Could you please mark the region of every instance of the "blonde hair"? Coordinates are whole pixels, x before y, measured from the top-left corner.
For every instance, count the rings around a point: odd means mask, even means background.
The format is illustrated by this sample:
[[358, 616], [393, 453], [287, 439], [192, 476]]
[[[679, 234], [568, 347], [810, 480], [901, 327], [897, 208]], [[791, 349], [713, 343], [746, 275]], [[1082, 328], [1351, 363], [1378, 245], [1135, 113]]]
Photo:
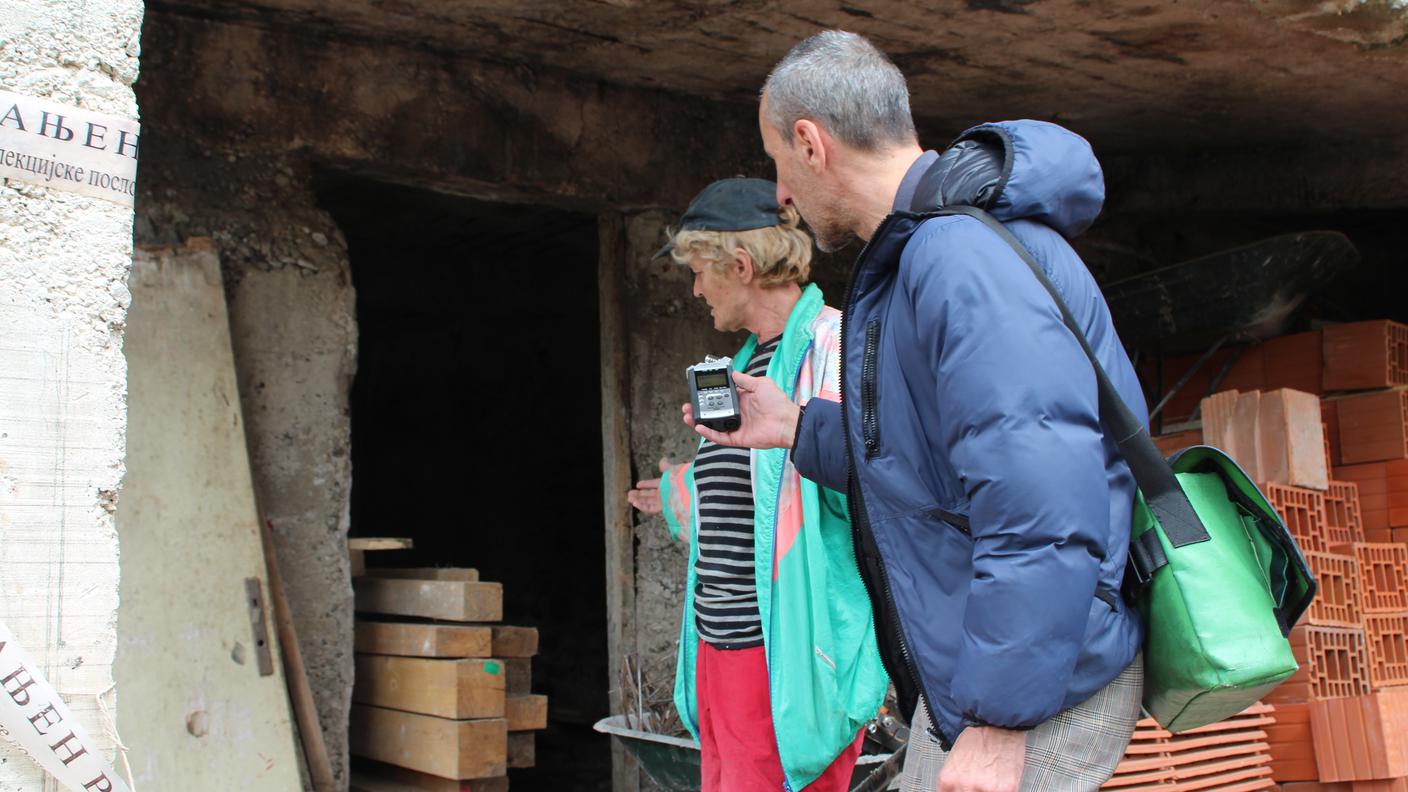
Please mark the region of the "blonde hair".
[[670, 231], [673, 241], [671, 256], [676, 263], [687, 264], [696, 257], [711, 263], [717, 271], [724, 269], [734, 260], [734, 251], [741, 248], [751, 256], [759, 284], [765, 287], [778, 286], [792, 283], [803, 284], [808, 282], [812, 255], [812, 238], [800, 227], [800, 215], [794, 207], [785, 204], [779, 211], [780, 225], [744, 231], [714, 231], [702, 230]]

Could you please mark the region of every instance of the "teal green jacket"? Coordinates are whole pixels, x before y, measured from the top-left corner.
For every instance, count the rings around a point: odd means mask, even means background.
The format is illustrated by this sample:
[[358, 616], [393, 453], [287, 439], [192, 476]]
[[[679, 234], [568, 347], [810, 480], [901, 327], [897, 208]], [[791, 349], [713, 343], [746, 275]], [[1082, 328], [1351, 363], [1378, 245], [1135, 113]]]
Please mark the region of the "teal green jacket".
[[[799, 791], [816, 779], [857, 736], [863, 725], [875, 716], [889, 686], [875, 640], [871, 605], [857, 567], [845, 496], [799, 476], [786, 449], [752, 450], [751, 456], [755, 506], [755, 576], [769, 677], [773, 723], [788, 788]], [[815, 397], [839, 401], [840, 312], [824, 305], [820, 289], [810, 284], [791, 313], [766, 375], [800, 405]], [[698, 726], [695, 674], [698, 643], [693, 596], [696, 586], [698, 512], [691, 462], [673, 467], [661, 477], [661, 498], [670, 532], [677, 538], [683, 529], [691, 537], [684, 613], [678, 655], [675, 702], [683, 721], [697, 740]], [[759, 340], [752, 334], [734, 357], [735, 370], [744, 370]]]

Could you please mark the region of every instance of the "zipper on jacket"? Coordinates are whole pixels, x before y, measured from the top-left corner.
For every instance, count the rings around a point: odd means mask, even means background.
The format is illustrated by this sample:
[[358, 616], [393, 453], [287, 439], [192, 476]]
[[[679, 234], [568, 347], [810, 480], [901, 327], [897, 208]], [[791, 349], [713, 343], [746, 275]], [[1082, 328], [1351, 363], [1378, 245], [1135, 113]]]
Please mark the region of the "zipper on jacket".
[[873, 319], [867, 324], [863, 354], [861, 384], [862, 428], [866, 460], [872, 459], [879, 452], [879, 432], [878, 428], [876, 382], [877, 378], [876, 365], [880, 332], [880, 321]]
[[[929, 716], [932, 736], [936, 738], [945, 752], [951, 750], [953, 743], [944, 732], [933, 710], [904, 637], [887, 572], [869, 525], [861, 488], [856, 477], [855, 458], [844, 395], [847, 364], [847, 334], [845, 325], [855, 301], [855, 288], [870, 246], [868, 241], [856, 259], [847, 288], [847, 305], [842, 317], [840, 348], [841, 364], [839, 372], [842, 405], [841, 414], [847, 459], [848, 501], [856, 559], [877, 623], [877, 633], [897, 650], [903, 665], [898, 669], [894, 667], [888, 652], [882, 652], [882, 662], [902, 697], [915, 697]], [[895, 219], [892, 214], [884, 220], [871, 237], [872, 241], [882, 236]], [[875, 607], [877, 582], [881, 601], [885, 607], [883, 611]]]
[[[814, 338], [801, 353], [792, 376], [792, 380], [794, 399], [807, 356], [813, 351], [815, 343]], [[769, 690], [770, 714], [774, 724], [779, 722], [775, 708], [778, 697], [772, 687], [771, 673], [769, 673], [768, 686]], [[773, 548], [772, 552], [774, 568], [778, 562], [776, 556], [776, 545], [778, 510], [775, 505], [773, 512], [772, 533]], [[774, 644], [773, 629], [775, 618], [770, 606], [769, 622], [766, 628], [768, 633], [765, 647], [769, 652]], [[784, 477], [780, 474], [773, 502], [779, 505], [784, 482]], [[774, 729], [774, 747], [781, 757], [781, 743]], [[792, 792], [790, 782], [784, 777], [784, 792]], [[819, 648], [813, 647], [819, 655], [828, 660]], [[786, 458], [782, 468], [786, 467]], [[835, 670], [835, 666], [832, 662], [832, 669]], [[767, 665], [771, 668], [770, 660]]]

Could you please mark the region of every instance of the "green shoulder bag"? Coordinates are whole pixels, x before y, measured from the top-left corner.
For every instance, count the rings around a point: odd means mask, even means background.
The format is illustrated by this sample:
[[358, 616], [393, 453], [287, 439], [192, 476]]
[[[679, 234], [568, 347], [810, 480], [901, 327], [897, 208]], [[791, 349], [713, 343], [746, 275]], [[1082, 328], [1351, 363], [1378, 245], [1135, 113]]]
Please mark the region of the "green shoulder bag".
[[1210, 446], [1193, 447], [1165, 460], [1154, 445], [1142, 421], [1135, 417], [1113, 386], [1067, 306], [1030, 252], [998, 219], [975, 207], [949, 206], [929, 215], [963, 214], [980, 220], [1017, 252], [1056, 303], [1068, 328], [1078, 339], [1097, 375], [1101, 427], [1116, 440], [1138, 486], [1124, 594], [1140, 611], [1146, 622], [1144, 709], [1162, 726], [1173, 733], [1198, 728], [1243, 711], [1298, 670], [1287, 636], [1315, 597], [1317, 584], [1290, 532], [1261, 492], [1229, 456]]

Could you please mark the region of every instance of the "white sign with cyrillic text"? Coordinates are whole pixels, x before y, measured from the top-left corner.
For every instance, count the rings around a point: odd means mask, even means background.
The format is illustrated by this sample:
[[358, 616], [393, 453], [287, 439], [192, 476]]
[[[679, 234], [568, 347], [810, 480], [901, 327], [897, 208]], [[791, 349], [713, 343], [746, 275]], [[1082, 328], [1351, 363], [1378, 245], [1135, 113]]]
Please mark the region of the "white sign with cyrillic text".
[[99, 751], [97, 744], [73, 715], [58, 693], [39, 672], [32, 659], [16, 642], [8, 627], [0, 623], [0, 734], [11, 741], [65, 787], [76, 792], [130, 792], [127, 787]]
[[46, 100], [0, 90], [0, 177], [105, 199], [130, 207], [134, 204], [140, 126], [136, 121], [103, 114]]

